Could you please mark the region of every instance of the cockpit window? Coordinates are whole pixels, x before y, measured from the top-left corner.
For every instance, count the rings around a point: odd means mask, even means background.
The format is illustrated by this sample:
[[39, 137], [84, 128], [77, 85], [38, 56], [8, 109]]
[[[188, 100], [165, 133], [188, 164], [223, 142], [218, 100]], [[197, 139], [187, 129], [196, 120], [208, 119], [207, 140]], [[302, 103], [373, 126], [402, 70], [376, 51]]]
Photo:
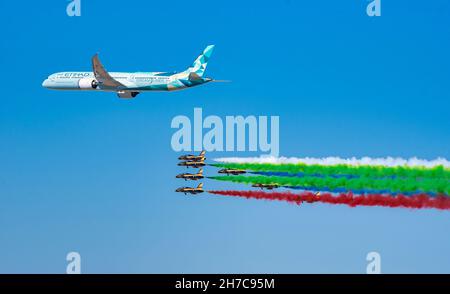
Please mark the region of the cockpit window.
[[51, 75], [47, 78], [49, 79], [53, 79], [51, 80], [58, 78], [59, 74], [57, 73]]

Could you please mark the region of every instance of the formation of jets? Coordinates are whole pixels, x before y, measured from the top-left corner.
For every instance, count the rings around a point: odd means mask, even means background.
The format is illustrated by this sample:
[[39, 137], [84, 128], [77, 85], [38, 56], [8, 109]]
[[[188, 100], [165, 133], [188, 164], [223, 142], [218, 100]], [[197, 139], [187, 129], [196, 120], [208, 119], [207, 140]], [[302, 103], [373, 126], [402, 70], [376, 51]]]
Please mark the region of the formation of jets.
[[173, 72], [108, 72], [104, 67], [100, 61], [97, 54], [92, 57], [92, 71], [88, 72], [60, 72], [52, 74], [42, 82], [42, 86], [48, 89], [59, 90], [103, 91], [108, 92], [115, 92], [121, 98], [135, 98], [140, 92], [157, 91], [171, 91], [180, 90], [212, 82], [221, 82], [204, 76], [207, 65], [214, 49], [214, 45], [208, 45], [189, 68], [179, 73]]
[[[195, 168], [203, 167], [206, 165], [205, 160], [206, 159], [205, 155], [205, 151], [203, 151], [198, 155], [184, 155], [177, 158], [182, 161], [178, 163], [178, 166], [183, 166]], [[189, 194], [194, 195], [204, 192], [203, 187], [203, 183], [200, 183], [196, 188], [190, 187], [183, 187], [176, 189], [176, 192], [184, 193], [185, 195]], [[199, 180], [204, 178], [203, 169], [200, 169], [197, 173], [191, 174], [193, 173], [183, 173], [176, 176], [176, 178], [184, 179], [185, 181], [190, 180], [195, 180], [193, 181]]]
[[[190, 154], [179, 156], [178, 159], [179, 161], [178, 166], [183, 166], [195, 168], [200, 168], [206, 166], [205, 162], [206, 156], [205, 157], [206, 152], [202, 151], [200, 154], [196, 155]], [[203, 170], [204, 169], [200, 169], [197, 173], [182, 173], [177, 175], [176, 178], [180, 179], [197, 181], [198, 180], [204, 179]], [[177, 192], [184, 193], [185, 195], [189, 194], [194, 195], [199, 194], [204, 192], [202, 182], [196, 187], [181, 187], [175, 190]], [[236, 175], [244, 174], [247, 172], [245, 170], [229, 168], [225, 168], [218, 171], [219, 174]], [[257, 188], [272, 190], [281, 186], [277, 184], [269, 184], [257, 183], [252, 185], [252, 187]]]
[[[178, 166], [183, 166], [197, 168], [202, 167], [206, 165], [205, 160], [205, 151], [203, 151], [197, 155], [193, 155], [189, 154], [178, 157], [181, 162], [178, 163]], [[175, 192], [193, 195], [201, 194], [206, 191], [203, 190], [203, 183], [199, 183], [197, 187], [181, 187], [175, 190]], [[200, 169], [197, 173], [182, 173], [177, 175], [176, 178], [180, 179], [197, 181], [198, 180], [204, 179], [203, 170], [204, 169]], [[263, 190], [272, 190], [280, 187], [280, 185], [275, 183], [256, 183], [251, 185], [254, 188], [259, 188]], [[229, 168], [225, 168], [218, 171], [219, 174], [236, 175], [244, 174], [247, 172], [245, 170]], [[316, 192], [311, 200], [305, 200], [309, 203], [314, 203], [320, 199], [320, 192]]]

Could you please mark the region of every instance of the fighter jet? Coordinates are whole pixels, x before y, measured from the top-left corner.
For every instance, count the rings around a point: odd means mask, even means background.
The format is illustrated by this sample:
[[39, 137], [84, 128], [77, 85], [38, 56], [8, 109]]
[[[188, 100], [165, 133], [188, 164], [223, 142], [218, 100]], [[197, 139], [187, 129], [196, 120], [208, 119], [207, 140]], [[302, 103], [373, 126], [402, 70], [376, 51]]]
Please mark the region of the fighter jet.
[[187, 193], [194, 195], [205, 192], [204, 191], [203, 188], [203, 183], [201, 183], [196, 187], [198, 188], [187, 187], [183, 187], [176, 189], [176, 192], [181, 192], [187, 195]]
[[222, 169], [217, 172], [220, 174], [224, 174], [231, 175], [229, 174], [234, 175], [245, 174], [246, 172], [245, 170], [235, 169]]
[[278, 188], [281, 186], [277, 184], [269, 184], [255, 183], [257, 184], [253, 184], [252, 187], [264, 189], [271, 190], [277, 188]]
[[183, 173], [176, 176], [176, 178], [181, 178], [187, 180], [197, 180], [202, 179], [204, 178], [203, 173], [203, 169], [200, 169], [198, 173], [194, 174], [187, 173]]
[[190, 161], [204, 161], [206, 159], [205, 156], [205, 151], [203, 151], [198, 155], [189, 155], [191, 154], [181, 156], [178, 158], [179, 160]]
[[319, 200], [320, 198], [320, 194], [322, 193], [318, 192], [316, 193], [315, 194], [314, 199], [312, 199], [305, 202], [312, 203], [313, 203]]
[[73, 90], [92, 91], [115, 92], [119, 98], [135, 98], [140, 92], [157, 91], [171, 91], [180, 90], [212, 82], [221, 82], [204, 76], [205, 71], [215, 45], [208, 45], [189, 68], [179, 73], [173, 72], [108, 72], [103, 66], [99, 59], [97, 54], [92, 57], [92, 71], [82, 72], [76, 72], [72, 71], [66, 72], [60, 72], [52, 74], [42, 82], [42, 86], [48, 89], [59, 90]]
[[203, 159], [199, 161], [185, 161], [178, 163], [178, 166], [183, 166], [196, 168], [203, 167], [206, 165]]

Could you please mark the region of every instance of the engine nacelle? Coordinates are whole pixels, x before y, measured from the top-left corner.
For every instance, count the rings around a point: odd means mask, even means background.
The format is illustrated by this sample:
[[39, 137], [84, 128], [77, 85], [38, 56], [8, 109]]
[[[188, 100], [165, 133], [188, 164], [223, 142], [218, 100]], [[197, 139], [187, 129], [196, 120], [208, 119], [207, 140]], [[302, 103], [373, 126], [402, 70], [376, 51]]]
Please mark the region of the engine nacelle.
[[83, 78], [79, 80], [78, 85], [80, 89], [95, 89], [98, 87], [98, 83], [95, 79], [89, 78]]
[[124, 98], [126, 99], [135, 98], [139, 93], [140, 92], [125, 91], [121, 91], [117, 92], [117, 94], [119, 98]]

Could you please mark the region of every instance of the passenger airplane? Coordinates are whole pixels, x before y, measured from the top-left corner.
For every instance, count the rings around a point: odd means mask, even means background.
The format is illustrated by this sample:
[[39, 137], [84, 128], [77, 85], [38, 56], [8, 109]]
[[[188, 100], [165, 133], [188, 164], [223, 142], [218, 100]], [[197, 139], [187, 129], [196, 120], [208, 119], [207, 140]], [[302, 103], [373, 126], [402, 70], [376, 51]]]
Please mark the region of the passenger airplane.
[[138, 72], [134, 73], [118, 72], [114, 72], [108, 73], [103, 66], [100, 61], [97, 53], [92, 59], [93, 72], [61, 72], [50, 75], [42, 84], [43, 87], [56, 90], [82, 90], [101, 91], [116, 92], [120, 98], [135, 98], [140, 92], [153, 91], [167, 91], [180, 90], [195, 86], [201, 85], [213, 81], [217, 81], [210, 78], [203, 77], [207, 66], [208, 61], [212, 54], [215, 45], [209, 45], [205, 49], [188, 69], [180, 73], [156, 72]]

